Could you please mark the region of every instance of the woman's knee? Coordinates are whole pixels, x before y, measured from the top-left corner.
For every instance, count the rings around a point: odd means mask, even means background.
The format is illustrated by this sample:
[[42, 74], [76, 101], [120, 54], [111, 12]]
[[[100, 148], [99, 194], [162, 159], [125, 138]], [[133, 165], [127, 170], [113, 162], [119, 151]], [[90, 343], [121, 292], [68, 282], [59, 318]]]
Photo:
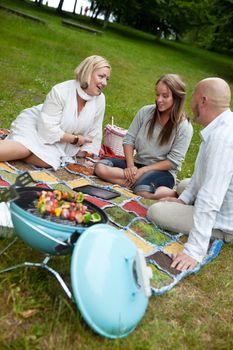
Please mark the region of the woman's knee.
[[0, 156], [0, 161], [8, 161], [13, 160], [22, 159], [31, 155], [32, 154], [30, 150], [29, 150], [24, 146], [20, 143], [16, 141], [10, 140], [6, 139], [8, 140], [3, 140], [1, 141]]
[[96, 163], [94, 170], [94, 172], [97, 176], [102, 177], [106, 172], [106, 167], [107, 169], [106, 165], [105, 165], [101, 163]]
[[137, 191], [135, 192], [134, 190], [134, 194], [135, 194], [146, 199], [151, 199], [151, 193], [150, 192], [142, 191]]

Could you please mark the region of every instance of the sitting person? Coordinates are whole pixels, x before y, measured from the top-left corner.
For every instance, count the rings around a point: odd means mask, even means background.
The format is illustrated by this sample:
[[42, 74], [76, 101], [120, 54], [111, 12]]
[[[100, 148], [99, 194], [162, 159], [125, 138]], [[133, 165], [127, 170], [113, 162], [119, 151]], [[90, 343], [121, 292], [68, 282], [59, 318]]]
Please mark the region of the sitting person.
[[62, 165], [68, 158], [76, 156], [81, 157], [85, 156], [87, 152], [91, 153], [98, 154], [100, 150], [102, 138], [102, 125], [105, 109], [105, 97], [101, 91], [106, 87], [111, 71], [110, 64], [102, 57], [94, 55], [86, 58], [75, 70], [75, 79], [63, 82], [54, 86], [47, 96], [44, 103], [22, 111], [12, 124], [10, 133], [6, 139], [0, 141], [0, 161], [21, 160], [40, 167], [52, 167], [56, 169]]
[[125, 156], [125, 160], [112, 158], [107, 158], [98, 162], [95, 167], [95, 174], [104, 180], [130, 188], [136, 194], [149, 199], [159, 199], [165, 195], [169, 195], [174, 192], [172, 189], [175, 183], [176, 172], [181, 169], [181, 165], [189, 146], [193, 133], [193, 129], [191, 124], [186, 117], [183, 109], [186, 95], [184, 84], [178, 75], [172, 74], [167, 74], [160, 77], [156, 84], [156, 104], [145, 106], [140, 109], [129, 128], [127, 133], [123, 141], [123, 147]]
[[189, 235], [188, 240], [183, 251], [173, 256], [173, 261], [171, 266], [181, 271], [194, 268], [205, 256], [207, 252], [210, 239], [222, 239], [226, 242], [233, 242], [233, 114], [229, 108], [231, 97], [230, 87], [225, 81], [219, 78], [209, 78], [203, 80], [198, 83], [194, 91], [191, 104], [195, 122], [204, 126], [204, 129], [200, 132], [202, 141], [197, 158], [193, 175], [187, 186], [178, 198], [166, 198], [152, 205], [148, 211], [148, 217], [163, 229], [175, 232], [181, 232]]

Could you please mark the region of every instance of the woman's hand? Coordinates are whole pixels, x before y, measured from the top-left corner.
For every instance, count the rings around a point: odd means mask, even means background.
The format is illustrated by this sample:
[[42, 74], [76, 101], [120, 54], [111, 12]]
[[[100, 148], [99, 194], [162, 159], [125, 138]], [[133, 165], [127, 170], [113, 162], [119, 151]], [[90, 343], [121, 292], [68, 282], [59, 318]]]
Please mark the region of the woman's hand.
[[131, 185], [131, 186], [134, 185], [137, 180], [145, 173], [144, 167], [137, 169], [137, 171], [132, 180]]
[[130, 166], [132, 167], [128, 167], [124, 169], [124, 175], [125, 181], [123, 185], [128, 188], [131, 187], [134, 182], [134, 178], [136, 175], [138, 170], [136, 166]]
[[92, 139], [90, 137], [81, 135], [77, 135], [78, 137], [77, 147], [78, 146], [80, 147], [87, 143], [92, 143]]
[[137, 168], [136, 166], [131, 166], [133, 167], [128, 167], [124, 169], [124, 175], [127, 180], [132, 181], [136, 174], [138, 169]]

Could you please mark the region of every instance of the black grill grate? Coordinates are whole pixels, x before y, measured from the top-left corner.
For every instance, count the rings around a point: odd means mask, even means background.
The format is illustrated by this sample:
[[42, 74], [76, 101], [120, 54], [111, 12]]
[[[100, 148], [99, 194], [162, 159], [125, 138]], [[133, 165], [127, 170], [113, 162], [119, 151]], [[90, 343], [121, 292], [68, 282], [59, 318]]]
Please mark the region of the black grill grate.
[[[78, 222], [65, 219], [48, 214], [43, 215], [42, 216], [37, 207], [37, 199], [41, 191], [51, 191], [50, 189], [40, 188], [29, 187], [25, 188], [17, 189], [20, 195], [20, 197], [14, 201], [17, 205], [31, 214], [46, 220], [52, 222], [59, 224], [72, 226], [77, 227], [89, 227], [96, 223], [91, 222], [87, 224], [76, 224]], [[89, 211], [92, 213], [97, 212], [101, 216], [101, 220], [97, 223], [106, 223], [108, 220], [106, 213], [101, 209], [92, 203], [84, 199], [83, 204], [87, 206]]]

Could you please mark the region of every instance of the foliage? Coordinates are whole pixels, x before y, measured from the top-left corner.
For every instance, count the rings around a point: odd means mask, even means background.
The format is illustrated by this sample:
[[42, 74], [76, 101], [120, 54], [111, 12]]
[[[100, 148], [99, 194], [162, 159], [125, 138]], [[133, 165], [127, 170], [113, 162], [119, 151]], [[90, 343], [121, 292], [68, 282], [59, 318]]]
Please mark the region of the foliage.
[[127, 3], [122, 0], [96, 0], [91, 2], [92, 4], [93, 15], [95, 18], [100, 14], [104, 14], [105, 18], [104, 27], [112, 14], [116, 21], [129, 26], [151, 33], [155, 34], [157, 39], [163, 37], [176, 39], [180, 39], [185, 36], [191, 40], [195, 37], [195, 42], [212, 49], [224, 49], [229, 51], [233, 50], [232, 28], [233, 28], [233, 0], [225, 0], [221, 1], [217, 0], [188, 0], [184, 1], [180, 0], [146, 0], [142, 1], [136, 0], [128, 0]]
[[233, 29], [233, 0], [224, 0], [220, 1], [216, 0], [212, 2], [212, 12], [215, 17], [213, 38], [211, 48], [216, 49], [214, 50], [219, 50], [219, 48], [224, 48], [232, 52], [233, 52], [233, 39], [232, 35]]

